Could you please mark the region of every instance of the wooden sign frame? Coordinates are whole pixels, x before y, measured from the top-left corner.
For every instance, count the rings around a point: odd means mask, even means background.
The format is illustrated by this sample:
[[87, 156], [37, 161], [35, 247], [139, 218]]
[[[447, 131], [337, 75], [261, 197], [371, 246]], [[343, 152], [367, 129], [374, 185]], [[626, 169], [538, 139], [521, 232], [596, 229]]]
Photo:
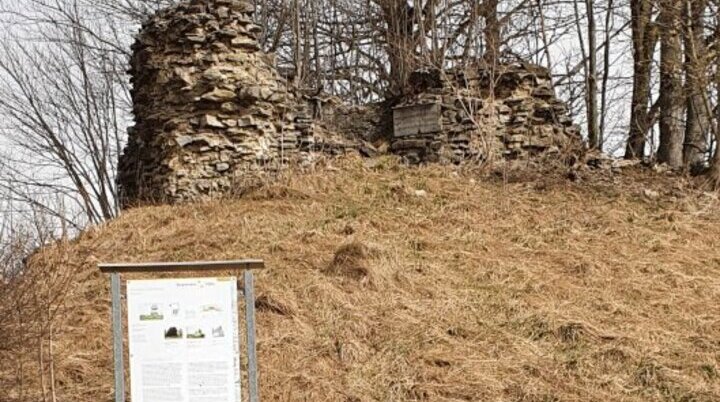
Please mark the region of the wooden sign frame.
[[123, 338], [121, 274], [155, 273], [192, 273], [218, 271], [243, 271], [243, 291], [245, 304], [248, 364], [248, 378], [249, 402], [259, 402], [258, 371], [256, 345], [255, 299], [253, 270], [266, 268], [263, 260], [247, 260], [211, 261], [180, 262], [130, 263], [117, 263], [99, 264], [98, 267], [103, 274], [110, 274], [111, 280], [112, 318], [115, 393], [115, 402], [125, 402], [125, 379]]

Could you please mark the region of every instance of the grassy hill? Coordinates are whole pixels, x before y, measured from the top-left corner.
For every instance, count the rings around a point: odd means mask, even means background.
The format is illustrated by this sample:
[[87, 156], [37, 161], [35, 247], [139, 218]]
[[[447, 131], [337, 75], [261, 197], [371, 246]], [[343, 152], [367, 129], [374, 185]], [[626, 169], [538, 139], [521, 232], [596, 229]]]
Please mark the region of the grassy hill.
[[43, 250], [32, 258], [24, 281], [0, 297], [0, 325], [5, 336], [0, 343], [0, 401], [26, 401], [49, 400], [53, 375], [58, 401], [111, 401], [112, 379], [108, 279], [96, 271], [97, 262], [264, 258], [269, 268], [257, 276], [261, 393], [265, 401], [476, 401], [539, 402], [572, 401], [664, 401], [707, 402], [720, 400], [720, 204], [716, 196], [687, 190], [680, 181], [651, 178], [642, 173], [629, 173], [611, 182], [599, 180], [572, 182], [546, 177], [527, 181], [494, 179], [448, 167], [405, 168], [388, 159], [370, 164], [354, 159], [336, 163], [336, 168], [293, 174], [235, 199], [188, 205], [137, 208], [102, 227], [86, 231], [79, 239]]

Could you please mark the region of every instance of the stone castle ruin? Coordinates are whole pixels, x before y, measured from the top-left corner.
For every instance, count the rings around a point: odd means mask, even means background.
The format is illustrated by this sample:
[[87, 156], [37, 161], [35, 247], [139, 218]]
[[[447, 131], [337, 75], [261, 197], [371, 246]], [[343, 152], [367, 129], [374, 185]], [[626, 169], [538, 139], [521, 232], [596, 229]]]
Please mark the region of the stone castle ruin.
[[394, 131], [392, 149], [411, 163], [430, 162], [444, 162], [459, 163], [468, 159], [485, 160], [495, 155], [507, 158], [519, 158], [581, 146], [582, 142], [579, 128], [574, 125], [568, 114], [567, 106], [556, 97], [549, 70], [538, 66], [522, 63], [491, 67], [481, 64], [470, 65], [446, 71], [436, 69], [414, 72], [409, 80], [414, 92], [394, 109]]
[[271, 59], [260, 51], [256, 36], [263, 30], [252, 22], [254, 7], [245, 1], [231, 0], [191, 0], [159, 12], [144, 24], [134, 46], [130, 69], [136, 125], [130, 131], [128, 145], [120, 161], [118, 182], [124, 204], [145, 200], [180, 201], [229, 192], [243, 176], [297, 161], [315, 151], [329, 148], [335, 153], [352, 147], [352, 141], [334, 141], [329, 135], [324, 137], [325, 142], [316, 142], [315, 131], [322, 131], [322, 124], [314, 124], [311, 103], [292, 91], [271, 63]]
[[[129, 205], [145, 201], [174, 202], [207, 198], [233, 192], [248, 179], [285, 166], [307, 163], [320, 153], [335, 155], [358, 150], [367, 156], [376, 151], [362, 140], [384, 127], [379, 116], [388, 111], [344, 105], [339, 99], [306, 94], [288, 84], [275, 67], [273, 60], [260, 50], [257, 39], [262, 28], [253, 23], [254, 6], [243, 0], [185, 0], [177, 5], [158, 12], [144, 24], [134, 46], [130, 69], [135, 121], [119, 165], [118, 182], [122, 204]], [[414, 93], [393, 110], [394, 132], [389, 134], [391, 151], [400, 155], [408, 162], [460, 162], [470, 159], [485, 159], [492, 153], [516, 157], [557, 150], [579, 140], [578, 130], [568, 118], [566, 106], [556, 98], [547, 71], [533, 65], [502, 66], [496, 73], [477, 67], [445, 72], [427, 71], [413, 74]]]

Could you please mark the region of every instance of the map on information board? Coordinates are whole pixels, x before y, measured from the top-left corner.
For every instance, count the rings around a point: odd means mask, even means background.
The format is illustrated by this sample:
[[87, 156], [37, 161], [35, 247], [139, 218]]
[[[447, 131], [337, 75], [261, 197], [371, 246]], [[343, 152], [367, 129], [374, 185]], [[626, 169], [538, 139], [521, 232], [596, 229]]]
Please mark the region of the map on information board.
[[146, 280], [127, 281], [131, 398], [132, 402], [241, 402], [237, 295], [236, 278], [196, 278], [194, 279]]

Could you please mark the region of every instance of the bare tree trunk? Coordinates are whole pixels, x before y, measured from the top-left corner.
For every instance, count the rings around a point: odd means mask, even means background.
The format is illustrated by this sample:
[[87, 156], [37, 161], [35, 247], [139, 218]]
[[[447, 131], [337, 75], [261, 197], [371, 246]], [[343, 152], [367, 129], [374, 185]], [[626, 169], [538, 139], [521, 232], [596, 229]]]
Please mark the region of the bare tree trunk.
[[685, 46], [685, 62], [687, 103], [685, 133], [684, 154], [684, 164], [687, 170], [700, 167], [705, 163], [708, 144], [707, 135], [710, 130], [710, 112], [706, 106], [707, 78], [707, 48], [703, 34], [704, 24], [703, 15], [707, 7], [707, 0], [687, 0], [685, 4], [685, 16], [686, 20], [684, 32]]
[[[708, 180], [711, 188], [716, 189], [720, 189], [720, 98], [715, 106], [714, 126], [713, 133], [715, 140], [715, 145], [714, 156], [711, 162], [710, 168], [707, 173]], [[714, 82], [716, 94], [720, 94], [720, 55], [715, 55], [715, 62]], [[712, 46], [717, 53], [720, 48], [720, 16], [716, 15], [715, 20], [715, 29], [714, 36], [715, 40]]]
[[610, 77], [611, 59], [612, 55], [610, 38], [613, 25], [614, 0], [608, 0], [608, 7], [605, 16], [604, 35], [606, 43], [604, 50], [603, 61], [603, 73], [601, 95], [600, 129], [600, 136], [599, 141], [601, 151], [605, 142], [605, 133], [607, 125], [608, 93], [608, 86]]
[[543, 0], [537, 0], [537, 5], [540, 23], [540, 32], [543, 45], [543, 48], [546, 60], [546, 66], [548, 71], [552, 71], [552, 61], [550, 51], [550, 47], [547, 34], [545, 14], [544, 11]]
[[394, 98], [404, 93], [408, 77], [414, 66], [415, 57], [414, 40], [415, 20], [414, 16], [416, 9], [409, 5], [406, 0], [376, 0], [382, 11], [385, 28], [383, 35], [386, 42], [390, 73], [390, 84], [389, 95]]
[[711, 188], [716, 189], [720, 188], [720, 152], [716, 151], [711, 166], [707, 174], [708, 180]]
[[598, 74], [597, 67], [597, 32], [596, 23], [594, 15], [594, 0], [585, 0], [588, 25], [587, 29], [589, 50], [588, 65], [586, 88], [586, 102], [588, 125], [588, 131], [589, 145], [591, 149], [601, 149], [598, 115], [598, 89], [597, 78]]
[[498, 17], [498, 0], [485, 0], [483, 12], [485, 23], [484, 35], [486, 47], [484, 55], [485, 62], [490, 65], [497, 65], [499, 61], [499, 51], [501, 40], [500, 23]]
[[[720, 189], [720, 110], [718, 110], [715, 122], [714, 136], [715, 140], [715, 150], [713, 159], [711, 161], [710, 167], [707, 173], [711, 189]], [[716, 79], [716, 91], [720, 91], [720, 64], [717, 68]]]
[[312, 1], [310, 7], [312, 15], [311, 22], [312, 20], [312, 40], [313, 46], [314, 72], [315, 80], [314, 85], [317, 91], [323, 91], [323, 84], [326, 79], [322, 66], [322, 57], [323, 57], [320, 44], [319, 31], [318, 11], [316, 8], [317, 1]]
[[302, 34], [301, 31], [301, 22], [300, 0], [294, 0], [293, 26], [294, 62], [295, 66], [294, 79], [294, 84], [299, 87], [302, 82], [304, 73], [303, 56], [301, 41]]
[[673, 0], [662, 0], [659, 19], [661, 26], [661, 52], [660, 75], [660, 142], [657, 157], [658, 162], [665, 163], [674, 168], [681, 167], [683, 163], [683, 142], [684, 138], [683, 121], [684, 108], [682, 78], [682, 48], [680, 27], [681, 23], [681, 10], [682, 4], [678, 4]]
[[651, 94], [651, 84], [652, 58], [657, 41], [657, 30], [652, 20], [653, 8], [651, 0], [631, 0], [633, 55], [634, 60], [633, 75], [633, 91], [631, 105], [631, 116], [629, 132], [625, 155], [626, 159], [642, 158], [645, 154], [646, 137], [651, 125], [651, 118], [648, 106]]

